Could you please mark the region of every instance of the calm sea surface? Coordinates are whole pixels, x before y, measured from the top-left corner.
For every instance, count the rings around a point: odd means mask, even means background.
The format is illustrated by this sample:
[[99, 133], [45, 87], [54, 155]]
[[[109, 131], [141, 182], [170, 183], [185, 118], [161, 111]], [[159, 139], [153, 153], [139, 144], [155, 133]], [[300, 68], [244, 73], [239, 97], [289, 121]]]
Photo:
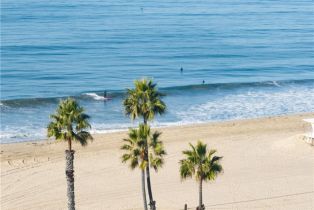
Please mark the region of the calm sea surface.
[[[69, 96], [75, 97], [92, 117], [93, 133], [106, 132], [127, 128], [132, 124], [123, 114], [122, 102], [125, 88], [133, 86], [133, 80], [144, 77], [152, 78], [166, 95], [164, 99], [168, 106], [167, 114], [155, 120], [154, 126], [162, 126], [246, 118], [314, 111], [314, 0], [274, 0], [268, 1], [255, 0], [247, 1], [243, 0], [159, 1], [120, 1], [92, 0], [88, 1], [74, 0], [65, 1], [21, 0], [2, 0], [1, 8], [1, 142], [6, 143], [34, 139], [44, 139], [49, 116], [55, 109], [60, 99]], [[105, 89], [114, 100], [104, 102], [100, 97]]]

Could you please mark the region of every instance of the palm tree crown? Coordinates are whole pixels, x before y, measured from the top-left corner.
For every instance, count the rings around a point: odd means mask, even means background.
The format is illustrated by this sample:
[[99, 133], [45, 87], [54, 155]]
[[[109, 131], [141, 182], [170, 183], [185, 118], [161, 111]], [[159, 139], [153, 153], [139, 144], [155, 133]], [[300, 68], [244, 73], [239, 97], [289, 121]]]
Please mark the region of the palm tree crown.
[[133, 120], [139, 117], [143, 117], [145, 124], [148, 120], [152, 120], [156, 114], [164, 114], [166, 107], [165, 103], [161, 99], [162, 95], [157, 89], [156, 84], [153, 83], [152, 80], [143, 79], [141, 80], [135, 80], [135, 89], [127, 89], [127, 97], [123, 103], [125, 110], [126, 115], [130, 116], [132, 120]]
[[[144, 124], [140, 124], [138, 129], [130, 129], [128, 134], [128, 138], [122, 140], [126, 143], [120, 148], [126, 152], [126, 153], [122, 155], [122, 162], [130, 162], [131, 169], [135, 169], [137, 167], [143, 169], [147, 166], [148, 162], [147, 157], [147, 150], [151, 161], [150, 166], [156, 170], [162, 166], [164, 162], [163, 156], [166, 155], [163, 144], [158, 138], [162, 134], [156, 130], [152, 135], [149, 126]], [[147, 144], [149, 148], [145, 148]]]
[[207, 151], [207, 145], [203, 143], [199, 140], [196, 146], [191, 145], [190, 143], [191, 150], [187, 150], [183, 151], [183, 153], [186, 157], [186, 159], [180, 160], [180, 174], [182, 179], [185, 179], [189, 177], [195, 176], [196, 180], [202, 180], [207, 181], [214, 180], [217, 176], [217, 175], [223, 171], [222, 167], [219, 162], [222, 158], [223, 157], [213, 156], [216, 152], [216, 150], [213, 150]]
[[88, 120], [90, 117], [84, 113], [84, 109], [72, 98], [68, 98], [68, 99], [61, 101], [56, 111], [57, 112], [49, 117], [53, 120], [48, 124], [48, 137], [54, 136], [56, 140], [63, 140], [68, 141], [69, 150], [72, 150], [71, 145], [72, 140], [78, 141], [82, 146], [87, 145], [88, 141], [93, 139], [90, 133], [85, 130], [91, 127]]

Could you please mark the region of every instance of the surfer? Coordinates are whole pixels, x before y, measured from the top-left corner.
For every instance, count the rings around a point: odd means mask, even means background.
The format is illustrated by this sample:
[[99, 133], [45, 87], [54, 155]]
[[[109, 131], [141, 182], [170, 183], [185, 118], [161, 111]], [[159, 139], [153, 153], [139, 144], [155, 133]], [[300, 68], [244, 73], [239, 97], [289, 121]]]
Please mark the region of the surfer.
[[103, 96], [103, 100], [106, 101], [113, 99], [109, 96], [108, 95], [106, 90], [105, 89]]
[[205, 80], [204, 79], [202, 83], [205, 84]]
[[180, 72], [181, 70], [181, 74], [183, 72], [183, 68], [181, 66]]

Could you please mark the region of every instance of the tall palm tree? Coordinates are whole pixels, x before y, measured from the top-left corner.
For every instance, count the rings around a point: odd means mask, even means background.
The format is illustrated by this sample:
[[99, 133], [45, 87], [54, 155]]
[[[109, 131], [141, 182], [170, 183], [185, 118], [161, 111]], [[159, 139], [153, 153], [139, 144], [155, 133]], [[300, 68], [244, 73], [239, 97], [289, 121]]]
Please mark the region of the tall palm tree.
[[191, 178], [194, 176], [199, 183], [199, 203], [198, 210], [204, 210], [205, 208], [203, 204], [202, 197], [202, 185], [203, 181], [208, 181], [215, 180], [218, 174], [220, 174], [223, 170], [223, 169], [219, 162], [223, 157], [213, 156], [216, 152], [216, 150], [212, 150], [208, 151], [207, 149], [207, 145], [198, 140], [196, 147], [190, 144], [191, 150], [182, 151], [186, 158], [181, 160], [180, 161], [180, 175], [182, 179]]
[[66, 170], [65, 170], [67, 182], [68, 210], [75, 210], [74, 182], [74, 172], [73, 165], [74, 155], [75, 151], [72, 148], [72, 141], [77, 141], [83, 146], [87, 145], [88, 141], [93, 139], [90, 133], [86, 129], [92, 128], [91, 127], [88, 121], [89, 117], [88, 115], [84, 113], [84, 109], [72, 98], [68, 98], [68, 99], [61, 101], [55, 113], [50, 116], [52, 120], [48, 125], [48, 137], [53, 137], [58, 141], [62, 140], [67, 141], [68, 145], [68, 150], [65, 150], [66, 158]]
[[[140, 168], [142, 173], [142, 188], [144, 207], [145, 210], [147, 209], [146, 193], [145, 186], [145, 169], [148, 164], [157, 171], [163, 165], [164, 161], [163, 157], [166, 153], [164, 149], [163, 143], [159, 139], [161, 132], [155, 131], [152, 135], [149, 126], [144, 124], [140, 124], [138, 129], [130, 129], [129, 131], [128, 138], [123, 140], [126, 143], [120, 148], [126, 152], [126, 153], [122, 155], [122, 162], [130, 162], [131, 169]], [[149, 163], [147, 157], [150, 157], [151, 162]], [[146, 148], [147, 144], [149, 147], [148, 149]]]
[[[125, 110], [126, 115], [130, 117], [133, 120], [137, 118], [142, 118], [145, 125], [148, 121], [153, 120], [156, 114], [162, 115], [166, 111], [166, 107], [165, 103], [161, 100], [162, 94], [158, 90], [156, 86], [152, 80], [143, 79], [141, 80], [136, 80], [134, 84], [136, 88], [127, 90], [127, 96], [123, 103]], [[146, 169], [146, 175], [148, 192], [150, 201], [149, 205], [150, 205], [151, 210], [156, 210], [156, 203], [153, 199], [152, 191], [151, 187], [150, 174], [149, 164], [147, 164]], [[149, 162], [149, 157], [147, 157], [147, 161]], [[147, 150], [149, 145], [146, 145]], [[145, 153], [148, 154], [148, 152]]]
[[122, 155], [122, 162], [124, 163], [129, 162], [130, 167], [132, 170], [138, 167], [141, 171], [142, 191], [144, 207], [145, 210], [147, 210], [146, 192], [145, 187], [145, 169], [148, 163], [146, 159], [146, 141], [148, 133], [147, 126], [141, 124], [138, 129], [130, 129], [128, 134], [128, 138], [123, 139], [123, 140], [125, 144], [120, 148], [126, 152]]

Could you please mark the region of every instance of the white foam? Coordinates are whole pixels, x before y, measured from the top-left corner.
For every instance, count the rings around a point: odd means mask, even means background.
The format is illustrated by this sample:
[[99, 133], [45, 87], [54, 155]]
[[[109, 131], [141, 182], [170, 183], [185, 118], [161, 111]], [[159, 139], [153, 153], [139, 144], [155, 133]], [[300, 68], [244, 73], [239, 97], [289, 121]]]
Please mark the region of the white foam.
[[[256, 88], [252, 87], [242, 91], [228, 92], [221, 94], [202, 95], [202, 102], [196, 102], [189, 106], [173, 106], [169, 105], [169, 111], [170, 117], [166, 116], [160, 119], [169, 121], [158, 121], [158, 118], [150, 124], [155, 128], [173, 126], [193, 124], [215, 121], [254, 118], [258, 117], [269, 116], [293, 113], [310, 112], [314, 110], [314, 96], [313, 85], [308, 86], [290, 86], [283, 88]], [[16, 124], [13, 125], [1, 124], [0, 142], [5, 143], [39, 139], [46, 139], [47, 131], [45, 127], [46, 123], [40, 124], [32, 124], [33, 118], [22, 126]], [[106, 124], [99, 118], [92, 118], [92, 134], [119, 132], [128, 130], [128, 128], [138, 126], [138, 121], [131, 123], [128, 118], [122, 119], [117, 119], [113, 118], [114, 123], [110, 120]], [[104, 100], [104, 98], [94, 93], [86, 93], [87, 96], [97, 100]], [[114, 106], [110, 111], [115, 112], [122, 115], [122, 111], [118, 106]], [[33, 112], [30, 112], [28, 116], [33, 116]]]
[[37, 140], [46, 139], [46, 129], [44, 128], [36, 128], [28, 126], [23, 126], [25, 127], [10, 127], [12, 128], [5, 127], [1, 128], [0, 139], [0, 143], [9, 143], [25, 141], [30, 140]]
[[[90, 132], [93, 134], [99, 134], [112, 133], [117, 132], [126, 131], [130, 128], [136, 128], [138, 124], [139, 123], [125, 123], [117, 124], [119, 123], [113, 124], [105, 124], [99, 123], [101, 124], [94, 123], [96, 124], [92, 124], [92, 129]], [[191, 122], [186, 121], [170, 122], [166, 122], [152, 121], [154, 122], [150, 122], [150, 124], [152, 127], [153, 128], [158, 128], [174, 126], [187, 125], [191, 124]], [[203, 123], [200, 121], [198, 122], [193, 122], [193, 124]]]
[[192, 106], [186, 110], [178, 111], [175, 113], [177, 117], [183, 121], [187, 121], [191, 123], [198, 122], [203, 122], [223, 120], [242, 119], [261, 117], [293, 113], [308, 112], [314, 110], [314, 92], [309, 88], [291, 88], [290, 90], [278, 91], [252, 90], [245, 93], [236, 93], [213, 99], [205, 103]]
[[0, 103], [0, 106], [6, 108], [4, 107], [8, 107], [1, 102]]
[[114, 132], [124, 131], [128, 130], [129, 127], [135, 127], [130, 123], [112, 123], [108, 124], [102, 123], [92, 123], [92, 128], [90, 132], [93, 134], [111, 133]]
[[266, 82], [266, 84], [275, 85], [273, 86], [279, 87], [283, 87], [276, 81], [268, 81], [270, 82]]
[[88, 96], [94, 99], [95, 100], [101, 100], [102, 101], [109, 100], [109, 98], [105, 98], [102, 96], [100, 96], [95, 93], [85, 93], [84, 95]]
[[281, 87], [281, 85], [279, 85], [277, 81], [272, 81], [273, 84], [278, 87]]

